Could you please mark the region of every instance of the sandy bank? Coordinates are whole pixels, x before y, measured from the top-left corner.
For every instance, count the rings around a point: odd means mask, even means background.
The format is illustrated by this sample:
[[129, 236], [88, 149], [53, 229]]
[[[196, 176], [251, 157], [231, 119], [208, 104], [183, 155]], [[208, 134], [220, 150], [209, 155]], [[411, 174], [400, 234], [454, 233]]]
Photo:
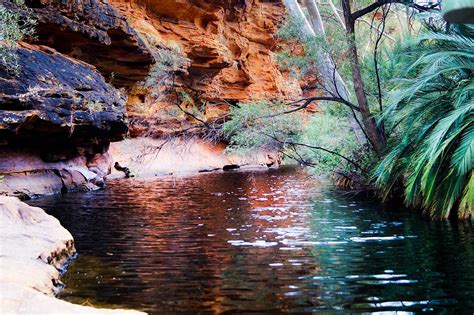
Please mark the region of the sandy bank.
[[6, 197], [0, 196], [0, 298], [1, 302], [0, 313], [5, 314], [130, 314], [145, 314], [136, 311], [97, 309], [70, 303], [55, 298], [54, 293], [59, 282], [60, 269], [71, 255], [75, 253], [74, 243], [72, 235], [61, 225], [57, 219], [47, 214], [41, 208], [31, 207], [14, 197]]

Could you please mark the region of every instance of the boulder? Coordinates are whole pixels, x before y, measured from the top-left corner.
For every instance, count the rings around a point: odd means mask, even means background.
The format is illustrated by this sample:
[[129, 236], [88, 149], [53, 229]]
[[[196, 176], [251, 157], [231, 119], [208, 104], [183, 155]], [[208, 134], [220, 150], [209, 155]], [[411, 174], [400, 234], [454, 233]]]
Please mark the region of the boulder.
[[19, 76], [7, 72], [0, 67], [0, 145], [37, 147], [44, 151], [43, 157], [47, 160], [60, 160], [84, 153], [92, 154], [105, 151], [110, 141], [117, 141], [124, 138], [128, 130], [125, 109], [125, 97], [104, 80], [103, 76], [92, 66], [70, 58], [48, 47], [24, 44], [18, 49], [20, 68]]
[[135, 311], [98, 309], [73, 304], [55, 299], [54, 294], [59, 283], [60, 271], [66, 261], [72, 257], [75, 253], [73, 237], [66, 229], [62, 227], [57, 219], [45, 213], [42, 209], [29, 206], [13, 197], [0, 197], [0, 257], [0, 309], [2, 314], [139, 314], [145, 314]]
[[[129, 25], [126, 18], [121, 14], [105, 0], [28, 0], [24, 2], [30, 9], [36, 21], [34, 43], [51, 47], [64, 54], [95, 66], [104, 76], [112, 81], [115, 86], [130, 86], [145, 79], [154, 60], [148, 49], [134, 30]], [[1, 4], [12, 10], [24, 10], [8, 0], [0, 0]]]

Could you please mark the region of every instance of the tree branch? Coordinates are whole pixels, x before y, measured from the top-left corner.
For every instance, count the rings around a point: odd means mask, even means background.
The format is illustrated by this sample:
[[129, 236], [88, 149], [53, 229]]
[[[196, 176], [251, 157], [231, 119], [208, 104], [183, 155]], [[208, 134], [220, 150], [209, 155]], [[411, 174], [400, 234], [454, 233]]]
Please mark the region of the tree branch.
[[[381, 22], [382, 26], [381, 33], [378, 34], [374, 49], [374, 53], [373, 57], [376, 77], [378, 95], [379, 109], [381, 113], [383, 109], [383, 101], [382, 94], [381, 81], [378, 64], [378, 51], [380, 43], [382, 39], [382, 34], [384, 33], [386, 25], [386, 19], [390, 11], [390, 4], [387, 9], [387, 7], [383, 7], [383, 17]], [[378, 31], [379, 27], [377, 27]], [[382, 129], [383, 131], [383, 126]]]
[[309, 145], [307, 144], [290, 141], [283, 141], [271, 135], [264, 133], [262, 133], [266, 136], [267, 136], [280, 143], [283, 144], [294, 146], [299, 146], [309, 148], [314, 150], [318, 150], [335, 155], [345, 160], [354, 166], [358, 169], [366, 173], [368, 172], [356, 162], [350, 159], [339, 153], [322, 147]]
[[364, 19], [357, 20], [366, 24], [371, 28], [376, 30], [379, 34], [381, 34], [391, 41], [394, 42], [396, 42], [396, 39], [392, 36], [385, 32], [381, 31], [375, 27], [368, 21]]
[[[178, 108], [180, 110], [185, 114], [193, 118], [201, 123], [207, 128], [209, 129], [209, 124], [207, 123], [202, 119], [201, 119], [192, 113], [185, 110], [180, 104], [180, 96], [176, 88], [173, 89], [176, 99], [176, 104], [175, 104]], [[173, 77], [173, 88], [175, 85], [175, 77]]]
[[340, 103], [349, 107], [354, 110], [359, 111], [361, 110], [356, 106], [349, 102], [341, 98], [336, 97], [322, 96], [317, 96], [315, 97], [311, 97], [299, 100], [288, 104], [289, 105], [294, 105], [300, 103], [304, 101], [305, 102], [301, 105], [295, 108], [270, 115], [263, 116], [258, 118], [271, 118], [276, 117], [282, 115], [293, 113], [299, 111], [308, 107], [312, 102], [317, 101], [331, 101]]
[[377, 0], [377, 1], [370, 5], [351, 14], [351, 19], [353, 22], [359, 18], [375, 10], [380, 7], [390, 3], [398, 3], [406, 5], [410, 7], [412, 7], [420, 11], [427, 11], [439, 8], [439, 4], [435, 4], [427, 6], [425, 6], [419, 5], [413, 2], [413, 0]]

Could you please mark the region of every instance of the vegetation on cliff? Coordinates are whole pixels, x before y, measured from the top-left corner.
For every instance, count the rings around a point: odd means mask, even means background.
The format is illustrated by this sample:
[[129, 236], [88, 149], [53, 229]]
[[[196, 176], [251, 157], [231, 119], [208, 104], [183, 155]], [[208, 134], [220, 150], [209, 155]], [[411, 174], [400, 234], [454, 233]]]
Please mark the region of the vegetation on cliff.
[[25, 37], [33, 34], [36, 21], [31, 15], [30, 11], [24, 4], [23, 0], [14, 0], [11, 5], [19, 8], [23, 12], [18, 11], [14, 11], [0, 3], [0, 66], [13, 73], [18, 74], [20, 66], [18, 62], [19, 58], [16, 51], [18, 43], [21, 40]]
[[[260, 128], [252, 122], [234, 132], [232, 144], [244, 147], [259, 142], [279, 142], [282, 154], [303, 164], [315, 166], [318, 171], [334, 173], [339, 184], [347, 187], [373, 190], [385, 200], [401, 197], [409, 207], [421, 209], [433, 219], [454, 217], [464, 219], [471, 217], [474, 202], [472, 173], [474, 144], [473, 121], [473, 80], [474, 60], [473, 31], [471, 27], [452, 25], [443, 21], [438, 12], [439, 3], [422, 6], [412, 2], [398, 4], [394, 1], [362, 1], [356, 4], [343, 0], [331, 8], [319, 10], [316, 2], [308, 0], [305, 7], [306, 14], [296, 1], [284, 1], [290, 15], [277, 34], [287, 43], [279, 55], [280, 64], [290, 70], [303, 81], [312, 75], [320, 78], [312, 88], [313, 94], [291, 104], [293, 108], [276, 111], [270, 116], [292, 115], [299, 110], [306, 110], [313, 101], [320, 101], [319, 109], [306, 124], [306, 128], [290, 140], [276, 133], [269, 135], [259, 132], [260, 140], [245, 141], [242, 137], [254, 134], [247, 129]], [[357, 131], [363, 131], [364, 141], [360, 141]], [[241, 106], [239, 111], [248, 111], [248, 106]], [[322, 65], [320, 59], [333, 60]], [[352, 118], [356, 125], [350, 123]]]

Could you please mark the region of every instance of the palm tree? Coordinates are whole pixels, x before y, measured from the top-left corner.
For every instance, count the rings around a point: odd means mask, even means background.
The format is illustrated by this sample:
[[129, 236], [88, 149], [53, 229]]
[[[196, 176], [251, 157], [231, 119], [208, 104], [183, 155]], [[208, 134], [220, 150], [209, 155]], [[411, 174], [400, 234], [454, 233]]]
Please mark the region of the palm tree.
[[473, 216], [474, 192], [473, 162], [474, 154], [474, 28], [463, 26], [450, 31], [432, 30], [424, 34], [415, 41], [410, 42], [402, 52], [404, 58], [410, 58], [409, 66], [398, 81], [398, 88], [393, 94], [393, 101], [383, 115], [381, 120], [394, 126], [399, 134], [398, 140], [375, 170], [374, 175], [376, 185], [382, 192], [384, 198], [389, 198], [397, 186], [402, 182], [404, 199], [408, 206], [420, 208], [434, 219], [442, 219], [453, 218], [466, 219]]

